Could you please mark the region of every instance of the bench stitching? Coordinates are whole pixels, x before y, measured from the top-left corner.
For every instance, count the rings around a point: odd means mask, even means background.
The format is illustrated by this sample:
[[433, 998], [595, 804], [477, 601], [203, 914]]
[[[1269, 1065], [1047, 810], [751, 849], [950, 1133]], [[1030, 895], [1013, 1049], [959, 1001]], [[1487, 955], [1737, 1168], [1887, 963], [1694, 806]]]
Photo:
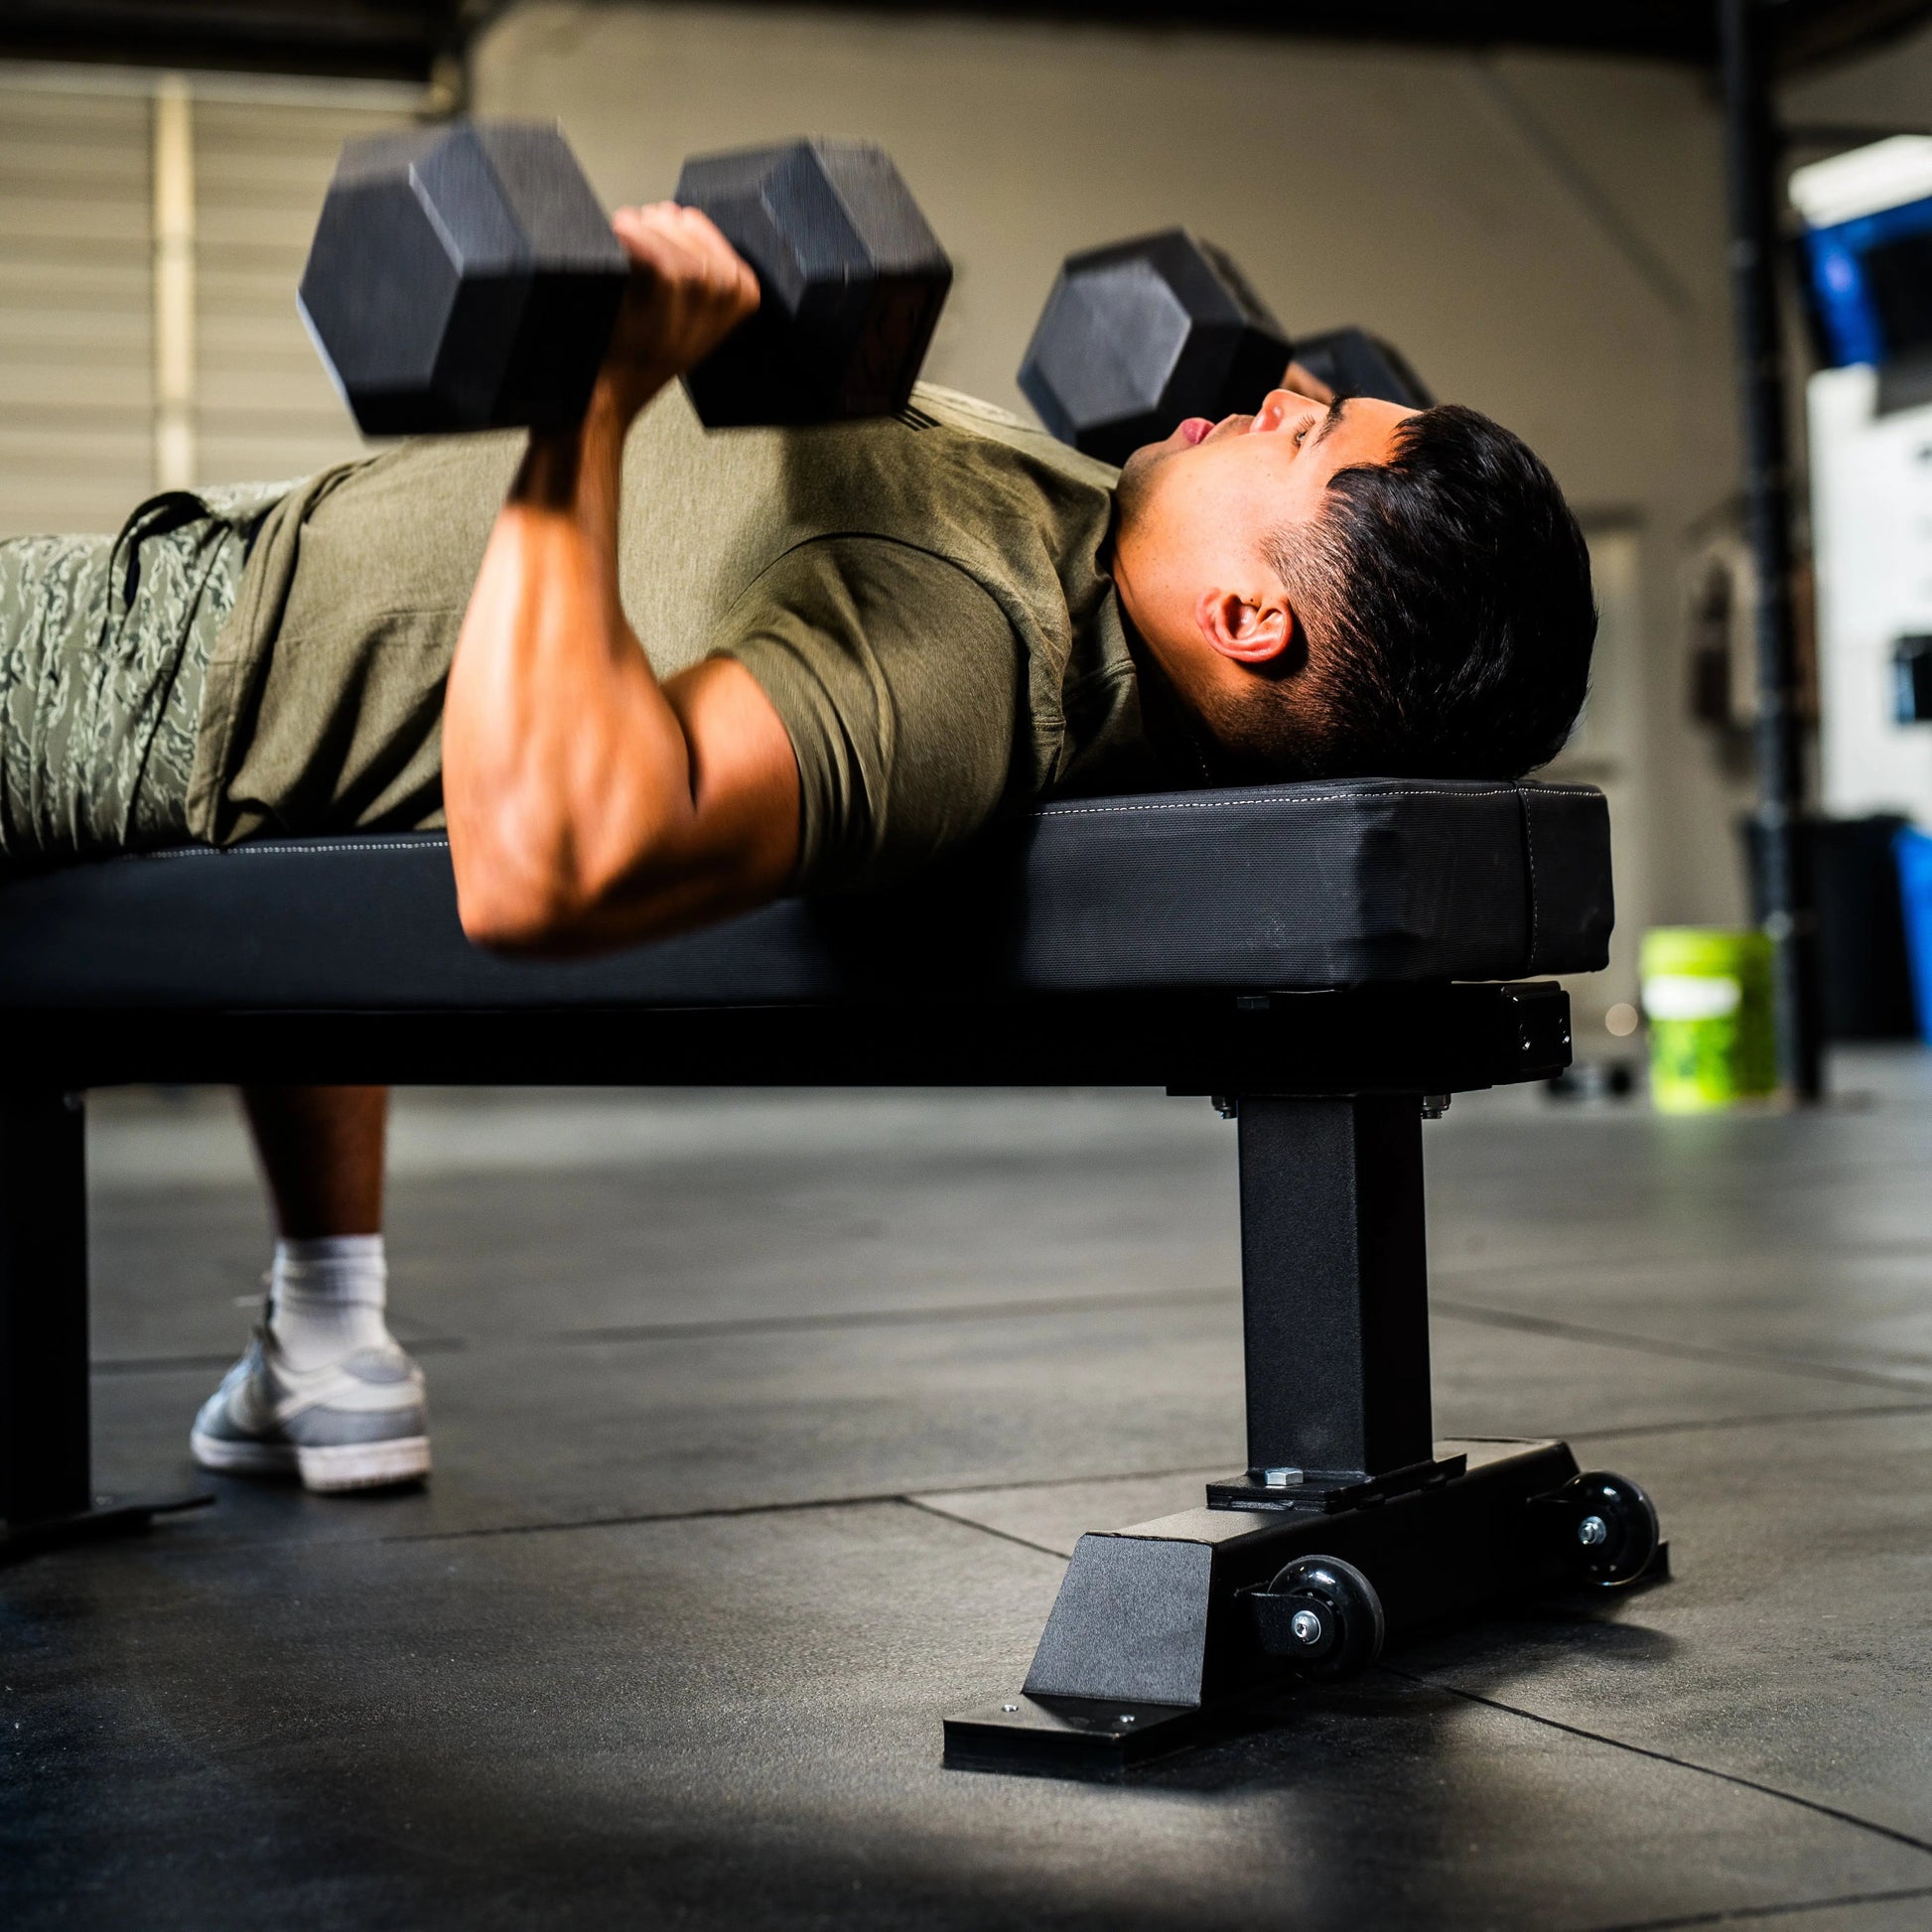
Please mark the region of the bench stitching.
[[[161, 849], [138, 856], [153, 860], [219, 859], [256, 855], [301, 856], [324, 856], [345, 852], [364, 852], [382, 854], [408, 853], [434, 846], [448, 849], [447, 835], [408, 834], [373, 840], [318, 839], [314, 841], [280, 840], [245, 840], [226, 847], [200, 845]], [[405, 836], [411, 843], [400, 842]]]
[[[1338, 790], [1322, 794], [1269, 789], [1255, 791], [1231, 789], [1209, 797], [1176, 797], [1166, 793], [1146, 803], [1122, 801], [1114, 809], [1192, 809], [1246, 803], [1264, 806], [1287, 805], [1360, 797], [1391, 797], [1408, 796], [1483, 798], [1529, 794], [1580, 797], [1598, 796], [1596, 788], [1590, 785], [1504, 781], [1469, 790], [1453, 783], [1422, 781], [1413, 784], [1385, 783], [1370, 789]], [[1039, 808], [1042, 813], [1075, 809], [1059, 801], [1048, 801]]]
[[1242, 808], [1271, 809], [1293, 805], [1337, 802], [1360, 798], [1425, 797], [1472, 801], [1514, 794], [1502, 789], [1468, 792], [1403, 788], [1383, 790], [1297, 795], [1291, 798], [1266, 799], [1243, 797], [1081, 807], [1051, 805], [1035, 816], [1042, 818], [1166, 811], [1171, 812]]
[[1539, 925], [1539, 900], [1533, 833], [1533, 815], [1530, 809], [1529, 794], [1519, 786], [1516, 791], [1521, 805], [1529, 888], [1529, 940], [1525, 972], [1535, 972], [1538, 953]]

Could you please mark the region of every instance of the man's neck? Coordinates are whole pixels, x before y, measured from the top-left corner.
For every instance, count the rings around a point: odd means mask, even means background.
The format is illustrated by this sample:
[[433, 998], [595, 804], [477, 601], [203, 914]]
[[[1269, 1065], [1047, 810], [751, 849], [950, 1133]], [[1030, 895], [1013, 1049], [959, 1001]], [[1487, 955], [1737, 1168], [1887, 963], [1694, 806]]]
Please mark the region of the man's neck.
[[1130, 655], [1135, 663], [1143, 726], [1159, 764], [1182, 783], [1210, 788], [1220, 781], [1217, 774], [1224, 760], [1220, 748], [1205, 725], [1183, 697], [1135, 626], [1122, 602], [1121, 621]]

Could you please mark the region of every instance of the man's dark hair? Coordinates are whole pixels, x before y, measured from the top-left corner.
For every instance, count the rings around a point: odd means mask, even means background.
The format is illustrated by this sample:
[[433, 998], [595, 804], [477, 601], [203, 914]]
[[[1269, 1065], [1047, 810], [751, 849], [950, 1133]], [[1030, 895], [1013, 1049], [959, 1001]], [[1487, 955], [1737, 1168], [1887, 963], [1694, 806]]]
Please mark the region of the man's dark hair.
[[1296, 679], [1293, 707], [1251, 705], [1234, 732], [1246, 751], [1281, 776], [1394, 775], [1515, 778], [1555, 757], [1571, 731], [1587, 695], [1596, 620], [1586, 540], [1549, 470], [1519, 438], [1467, 407], [1444, 404], [1404, 421], [1388, 464], [1345, 468], [1330, 478], [1325, 506], [1316, 520], [1282, 526], [1264, 544], [1305, 631], [1311, 676]]

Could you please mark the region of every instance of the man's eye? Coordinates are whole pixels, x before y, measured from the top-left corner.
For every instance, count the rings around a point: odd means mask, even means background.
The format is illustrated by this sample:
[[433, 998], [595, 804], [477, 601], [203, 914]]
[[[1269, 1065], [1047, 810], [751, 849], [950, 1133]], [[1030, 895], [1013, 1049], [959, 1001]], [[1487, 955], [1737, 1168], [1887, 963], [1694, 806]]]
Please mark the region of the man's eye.
[[1301, 448], [1304, 444], [1311, 426], [1310, 422], [1305, 421], [1294, 434], [1293, 440], [1296, 447]]

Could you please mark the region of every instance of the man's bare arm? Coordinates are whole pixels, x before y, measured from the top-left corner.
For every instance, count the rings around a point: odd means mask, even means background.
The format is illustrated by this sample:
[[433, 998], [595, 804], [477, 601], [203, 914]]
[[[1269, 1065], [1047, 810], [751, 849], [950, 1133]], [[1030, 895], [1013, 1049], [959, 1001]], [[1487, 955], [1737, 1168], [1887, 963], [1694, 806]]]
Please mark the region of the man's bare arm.
[[661, 387], [694, 364], [757, 304], [755, 278], [708, 220], [694, 211], [661, 207], [621, 213], [618, 233], [647, 272], [628, 301], [585, 423], [571, 432], [535, 436], [492, 532], [457, 645], [443, 716], [445, 797], [463, 926], [480, 943], [514, 950], [570, 952], [669, 934], [765, 902], [785, 887], [795, 864], [798, 840], [797, 770], [786, 730], [756, 681], [737, 663], [711, 659], [660, 685], [621, 609], [617, 565], [622, 441], [635, 415]]

